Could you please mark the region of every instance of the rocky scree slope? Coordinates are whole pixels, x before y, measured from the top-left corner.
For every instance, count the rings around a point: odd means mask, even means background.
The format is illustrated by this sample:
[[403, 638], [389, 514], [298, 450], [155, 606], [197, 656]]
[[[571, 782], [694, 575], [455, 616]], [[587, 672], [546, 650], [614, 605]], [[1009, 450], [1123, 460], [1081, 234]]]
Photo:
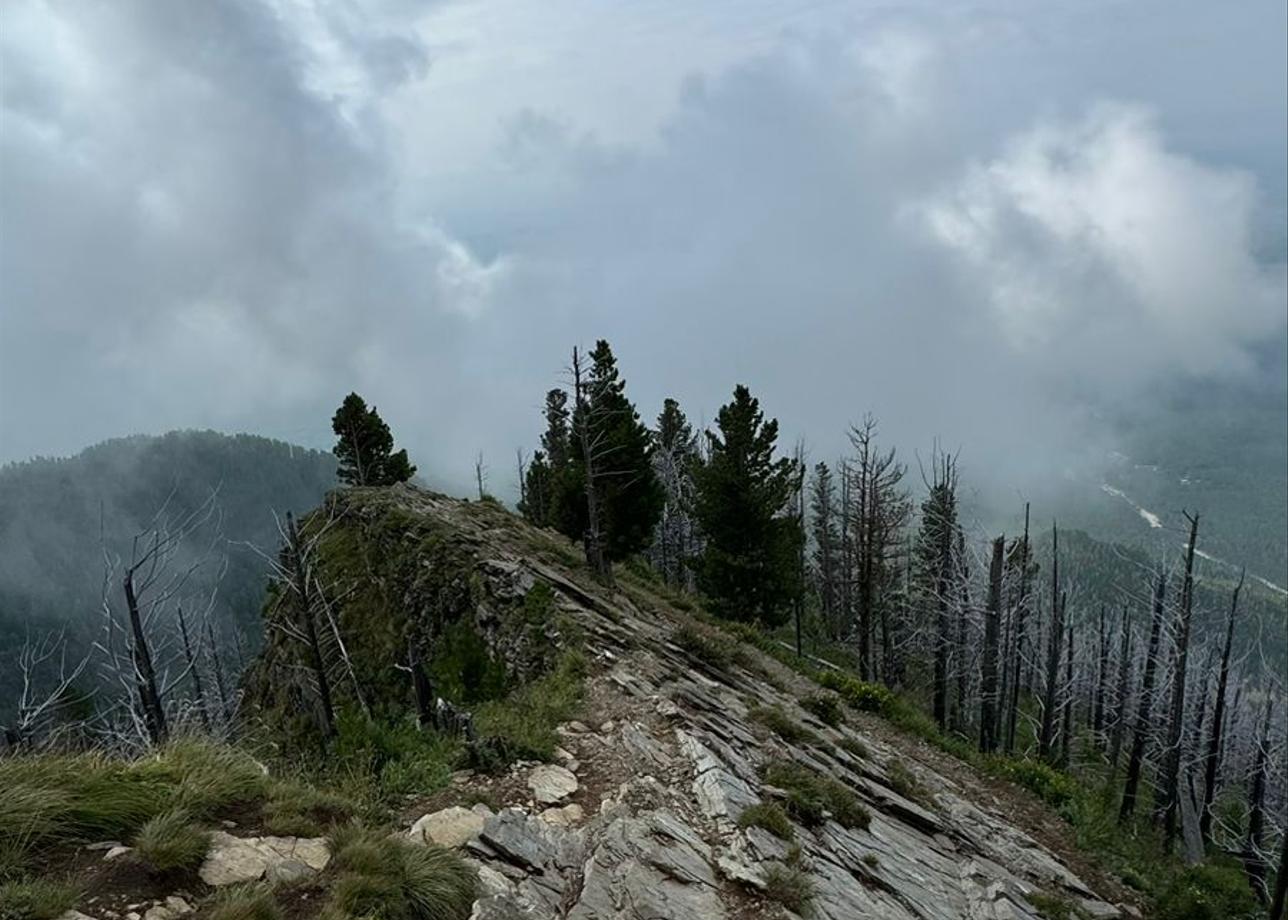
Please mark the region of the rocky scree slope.
[[[1106, 902], [1046, 848], [1009, 822], [999, 807], [972, 803], [962, 786], [915, 759], [916, 744], [894, 747], [891, 734], [859, 731], [855, 717], [827, 725], [799, 703], [820, 688], [749, 646], [735, 643], [672, 606], [635, 576], [624, 577], [621, 591], [595, 583], [561, 537], [536, 530], [498, 507], [456, 500], [404, 485], [389, 490], [348, 492], [343, 515], [432, 531], [430, 556], [416, 563], [440, 604], [447, 586], [458, 585], [450, 605], [499, 656], [507, 653], [503, 611], [515, 609], [541, 583], [554, 597], [551, 633], [561, 642], [575, 632], [590, 663], [581, 719], [561, 725], [553, 764], [520, 761], [498, 776], [462, 771], [447, 790], [406, 814], [410, 836], [458, 848], [479, 870], [480, 894], [472, 916], [478, 920], [522, 918], [709, 920], [803, 914], [824, 920], [878, 917], [890, 920], [996, 920], [1043, 917], [1036, 905], [1062, 899], [1095, 919], [1124, 916], [1135, 911]], [[791, 823], [771, 832], [739, 818], [761, 802], [780, 805]], [[707, 655], [694, 635], [729, 642], [733, 655]], [[404, 589], [400, 597], [414, 621], [420, 600]], [[431, 574], [448, 559], [457, 572]]]

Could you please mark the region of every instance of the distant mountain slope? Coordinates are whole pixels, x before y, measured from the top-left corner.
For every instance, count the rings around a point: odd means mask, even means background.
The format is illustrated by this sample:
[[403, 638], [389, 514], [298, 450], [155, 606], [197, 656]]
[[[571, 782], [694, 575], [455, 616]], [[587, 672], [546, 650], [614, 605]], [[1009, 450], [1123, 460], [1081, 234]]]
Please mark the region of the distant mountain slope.
[[317, 505], [327, 489], [335, 486], [335, 459], [329, 454], [251, 435], [227, 435], [211, 431], [181, 431], [159, 436], [139, 436], [110, 440], [65, 459], [39, 459], [0, 467], [0, 665], [0, 699], [9, 700], [15, 675], [9, 665], [28, 625], [36, 628], [65, 626], [82, 643], [97, 628], [103, 576], [103, 551], [128, 558], [132, 536], [145, 528], [168, 498], [171, 517], [180, 517], [198, 508], [215, 489], [222, 537], [216, 550], [227, 555], [228, 569], [220, 585], [214, 616], [226, 638], [243, 628], [256, 644], [266, 565], [250, 546], [273, 552], [278, 541], [273, 512], [305, 511]]

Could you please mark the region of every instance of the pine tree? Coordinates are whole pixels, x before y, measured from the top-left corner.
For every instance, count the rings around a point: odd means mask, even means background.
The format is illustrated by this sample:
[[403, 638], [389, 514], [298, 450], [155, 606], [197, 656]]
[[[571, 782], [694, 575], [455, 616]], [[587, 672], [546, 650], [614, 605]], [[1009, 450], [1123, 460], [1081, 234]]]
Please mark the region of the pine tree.
[[744, 385], [736, 386], [733, 401], [721, 408], [717, 417], [718, 434], [708, 431], [709, 457], [697, 474], [697, 519], [707, 541], [700, 568], [700, 584], [716, 613], [730, 619], [779, 625], [786, 621], [794, 596], [800, 531], [796, 520], [785, 514], [793, 494], [796, 472], [791, 458], [774, 458], [778, 421], [765, 419], [758, 402]]
[[350, 393], [333, 416], [332, 425], [338, 440], [333, 451], [340, 464], [337, 474], [342, 482], [355, 486], [384, 486], [407, 481], [417, 469], [409, 462], [406, 450], [393, 451], [393, 438], [388, 426], [379, 416], [374, 406], [368, 409], [364, 400], [357, 393]]
[[591, 363], [582, 385], [581, 397], [573, 412], [572, 437], [580, 443], [584, 439], [584, 451], [572, 451], [570, 474], [581, 496], [570, 536], [582, 538], [591, 526], [588, 519], [587, 484], [594, 489], [604, 556], [608, 562], [620, 560], [644, 549], [649, 544], [665, 503], [665, 495], [652, 464], [652, 435], [625, 394], [625, 382], [620, 376], [609, 343], [600, 339], [590, 356]]
[[543, 413], [548, 425], [541, 438], [542, 449], [535, 451], [526, 471], [520, 511], [528, 521], [538, 526], [556, 528], [574, 538], [579, 533], [577, 487], [571, 476], [570, 412], [567, 407], [568, 396], [564, 390], [556, 388], [547, 392]]

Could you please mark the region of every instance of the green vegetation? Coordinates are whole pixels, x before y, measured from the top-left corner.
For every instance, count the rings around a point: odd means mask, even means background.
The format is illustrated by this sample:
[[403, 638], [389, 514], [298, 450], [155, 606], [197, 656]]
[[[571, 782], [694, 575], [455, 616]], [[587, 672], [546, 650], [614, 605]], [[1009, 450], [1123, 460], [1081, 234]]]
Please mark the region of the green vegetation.
[[1088, 915], [1065, 895], [1046, 892], [1033, 892], [1026, 896], [1030, 904], [1044, 920], [1087, 920]]
[[793, 743], [820, 743], [821, 739], [817, 734], [786, 713], [780, 706], [752, 706], [748, 712], [749, 717], [766, 727], [784, 740]]
[[347, 797], [331, 791], [321, 790], [296, 780], [274, 780], [269, 783], [267, 798], [260, 810], [265, 833], [281, 836], [320, 836], [330, 827], [347, 819], [358, 813], [360, 807]]
[[726, 670], [734, 661], [739, 652], [738, 643], [716, 630], [704, 627], [695, 623], [686, 623], [675, 630], [671, 637], [673, 643], [716, 670]]
[[338, 476], [346, 485], [361, 486], [384, 486], [408, 481], [417, 468], [409, 462], [406, 450], [393, 451], [393, 438], [388, 426], [379, 416], [375, 406], [368, 408], [364, 400], [356, 393], [349, 393], [333, 416], [332, 427], [337, 439], [333, 452], [339, 462]]
[[895, 696], [889, 689], [879, 684], [863, 681], [839, 671], [825, 669], [818, 672], [817, 682], [839, 694], [847, 704], [859, 711], [887, 714], [894, 708]]
[[31, 879], [0, 882], [0, 920], [55, 920], [72, 907], [76, 901], [77, 893], [75, 889], [67, 885], [47, 879]]
[[474, 871], [454, 852], [434, 845], [414, 844], [400, 837], [391, 837], [384, 831], [352, 823], [336, 829], [331, 836], [332, 865], [337, 873], [323, 917], [327, 920], [345, 920], [374, 917], [384, 920], [462, 920], [469, 916], [478, 885]]
[[184, 871], [195, 870], [204, 859], [209, 848], [211, 835], [208, 830], [194, 823], [189, 813], [182, 809], [173, 809], [149, 819], [142, 827], [134, 839], [135, 854], [154, 872]]
[[838, 746], [852, 755], [861, 759], [867, 759], [870, 755], [870, 751], [866, 745], [859, 739], [847, 736], [841, 739]]
[[744, 829], [753, 826], [764, 829], [782, 840], [790, 842], [795, 840], [795, 829], [785, 811], [776, 803], [760, 803], [747, 808], [738, 816], [738, 826]]
[[209, 920], [281, 920], [282, 914], [270, 888], [260, 884], [228, 886], [217, 892], [213, 899], [207, 916]]
[[789, 865], [773, 864], [766, 873], [764, 895], [795, 913], [800, 914], [806, 910], [814, 895], [814, 887], [807, 873], [797, 865]]
[[1160, 894], [1156, 904], [1156, 920], [1252, 920], [1261, 916], [1261, 911], [1247, 883], [1246, 878], [1238, 868], [1220, 865], [1202, 865], [1188, 868], [1178, 874]]
[[521, 687], [502, 700], [486, 703], [476, 711], [476, 725], [485, 742], [504, 755], [506, 761], [520, 758], [548, 760], [552, 756], [557, 743], [556, 726], [574, 716], [581, 699], [587, 664], [584, 654], [578, 650], [569, 650], [562, 654], [552, 672]]
[[802, 707], [828, 726], [835, 727], [839, 726], [843, 717], [839, 701], [836, 695], [827, 693], [815, 693], [804, 698], [799, 702]]
[[843, 826], [849, 828], [866, 828], [870, 821], [870, 813], [847, 786], [829, 777], [823, 776], [804, 766], [791, 761], [775, 760], [766, 764], [761, 773], [766, 783], [783, 789], [787, 794], [787, 811], [804, 825], [814, 828], [823, 824], [827, 814]]
[[1045, 802], [1057, 809], [1062, 809], [1072, 801], [1078, 793], [1078, 786], [1071, 777], [1047, 764], [1031, 760], [1011, 757], [993, 756], [984, 761], [989, 772], [996, 776], [1012, 781], [1032, 792]]
[[888, 784], [891, 789], [905, 798], [914, 801], [921, 802], [927, 799], [927, 792], [915, 776], [902, 761], [894, 760], [886, 764], [886, 771]]

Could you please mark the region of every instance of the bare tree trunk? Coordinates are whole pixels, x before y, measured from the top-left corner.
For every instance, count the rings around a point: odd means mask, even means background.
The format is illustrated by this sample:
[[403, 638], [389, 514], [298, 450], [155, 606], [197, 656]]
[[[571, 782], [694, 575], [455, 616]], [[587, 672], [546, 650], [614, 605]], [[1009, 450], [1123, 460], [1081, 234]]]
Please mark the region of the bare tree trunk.
[[292, 577], [297, 598], [301, 624], [307, 641], [312, 667], [317, 684], [323, 717], [325, 736], [329, 738], [335, 735], [335, 715], [329, 679], [318, 637], [309, 577], [303, 557], [297, 525], [291, 513], [287, 512], [287, 531]]
[[1284, 920], [1286, 895], [1288, 895], [1288, 831], [1282, 835], [1281, 850], [1273, 900], [1269, 913], [1269, 920]]
[[186, 664], [192, 681], [200, 719], [204, 730], [209, 734], [211, 729], [206, 700], [199, 668], [190, 641], [182, 606], [177, 605], [177, 616]]
[[1162, 788], [1165, 798], [1164, 821], [1164, 850], [1170, 851], [1176, 837], [1180, 788], [1179, 784], [1182, 753], [1182, 739], [1188, 657], [1193, 605], [1193, 572], [1199, 516], [1185, 514], [1191, 525], [1186, 557], [1177, 643], [1175, 672], [1169, 718], [1169, 739], [1162, 780]]
[[993, 540], [989, 579], [989, 590], [985, 616], [985, 632], [982, 665], [980, 750], [984, 753], [991, 753], [997, 749], [997, 726], [999, 634], [1002, 587], [1002, 575], [1005, 547], [1005, 537], [999, 537]]
[[1114, 704], [1113, 727], [1111, 732], [1110, 753], [1110, 770], [1116, 771], [1121, 749], [1121, 744], [1127, 717], [1127, 705], [1130, 675], [1130, 659], [1131, 629], [1130, 608], [1124, 606], [1123, 615], [1122, 635], [1118, 675], [1117, 694]]
[[1146, 741], [1151, 727], [1150, 722], [1157, 653], [1160, 639], [1163, 614], [1166, 579], [1165, 573], [1159, 570], [1154, 595], [1151, 630], [1135, 723], [1126, 779], [1119, 814], [1119, 823], [1125, 823], [1135, 809]]
[[959, 526], [957, 530], [957, 563], [959, 567], [960, 592], [953, 643], [954, 647], [951, 659], [953, 663], [954, 681], [954, 704], [952, 718], [954, 730], [961, 734], [965, 734], [967, 725], [967, 664], [966, 660], [967, 644], [967, 622], [971, 605], [970, 601], [968, 561], [965, 550], [964, 534]]
[[138, 600], [135, 593], [134, 578], [134, 568], [125, 571], [123, 585], [132, 636], [131, 653], [137, 690], [150, 740], [154, 744], [162, 744], [168, 736], [168, 727], [158, 688], [149, 644], [144, 632]]
[[1106, 689], [1109, 666], [1109, 638], [1106, 629], [1105, 607], [1102, 603], [1099, 608], [1098, 627], [1098, 662], [1092, 725], [1097, 747], [1102, 750], [1101, 740], [1104, 724]]
[[222, 664], [211, 620], [207, 617], [206, 622], [207, 641], [210, 651], [213, 675], [217, 693], [220, 703], [221, 720], [226, 719], [232, 714], [226, 690]]
[[1266, 886], [1268, 867], [1262, 853], [1265, 822], [1265, 799], [1267, 776], [1269, 737], [1273, 708], [1273, 697], [1267, 700], [1264, 723], [1259, 736], [1249, 803], [1248, 829], [1243, 856], [1245, 869], [1256, 897], [1264, 905], [1268, 900]]
[[[596, 472], [591, 442], [589, 405], [586, 401], [587, 410], [583, 412], [583, 422], [578, 428], [578, 438], [586, 468], [585, 485], [588, 519], [584, 540], [585, 555], [592, 571], [597, 577], [611, 584], [612, 580], [611, 566], [604, 552], [602, 538], [597, 486], [595, 482]], [[581, 365], [578, 350], [574, 346], [573, 363], [575, 406], [581, 407], [584, 401]]]
[[1016, 738], [1020, 688], [1025, 683], [1024, 676], [1023, 649], [1025, 638], [1025, 622], [1028, 605], [1028, 575], [1030, 551], [1029, 540], [1030, 506], [1026, 501], [1025, 508], [1025, 525], [1020, 564], [1021, 568], [1019, 593], [1014, 616], [1015, 621], [1012, 671], [1013, 673], [1008, 708], [1005, 749], [1008, 753], [1014, 750]]
[[1223, 648], [1214, 709], [1207, 747], [1200, 827], [1201, 835], [1205, 845], [1210, 842], [1212, 819], [1211, 810], [1214, 800], [1219, 766], [1231, 650], [1239, 596], [1246, 574], [1244, 570], [1234, 590], [1227, 622], [1226, 636]]
[[[1066, 654], [1065, 693], [1060, 741], [1060, 765], [1065, 768], [1069, 767], [1073, 728], [1073, 715], [1076, 697], [1073, 691], [1073, 658], [1074, 632], [1072, 622], [1067, 625]], [[1067, 620], [1067, 594], [1061, 593], [1061, 621]]]
[[1063, 638], [1062, 609], [1059, 585], [1058, 558], [1058, 529], [1053, 522], [1052, 535], [1052, 623], [1047, 659], [1046, 684], [1043, 702], [1043, 710], [1039, 741], [1039, 756], [1044, 760], [1050, 760], [1054, 738], [1059, 682], [1059, 669], [1061, 654], [1061, 642]]

